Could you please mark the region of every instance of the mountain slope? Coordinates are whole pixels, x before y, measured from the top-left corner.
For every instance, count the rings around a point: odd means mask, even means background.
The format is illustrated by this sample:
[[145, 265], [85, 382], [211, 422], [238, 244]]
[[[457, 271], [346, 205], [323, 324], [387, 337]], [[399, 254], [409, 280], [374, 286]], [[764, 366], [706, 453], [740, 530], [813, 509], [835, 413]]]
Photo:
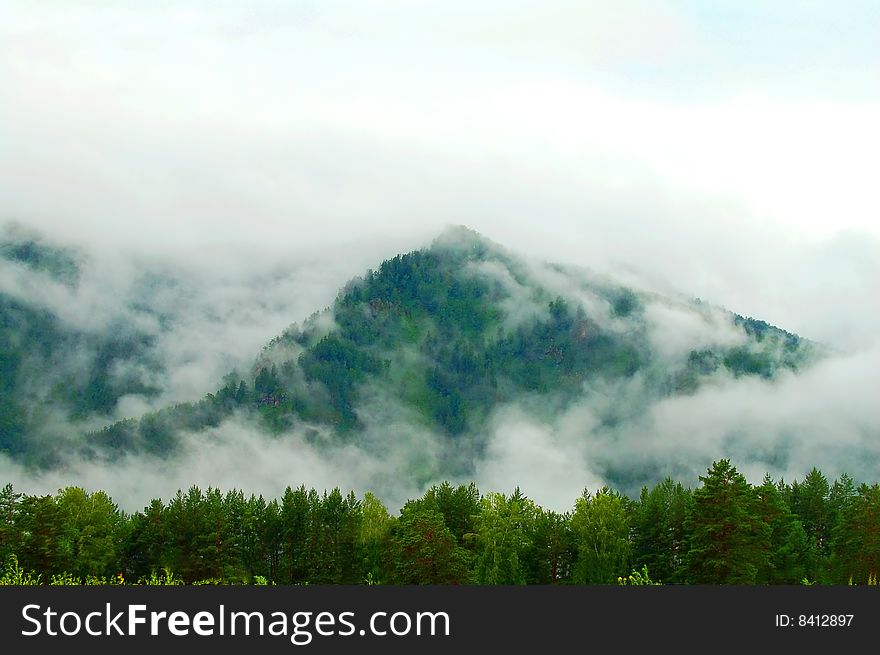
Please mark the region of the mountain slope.
[[[152, 355], [153, 338], [119, 319], [106, 330], [87, 330], [65, 321], [48, 306], [25, 294], [0, 290], [0, 452], [30, 461], [48, 463], [52, 461], [53, 441], [70, 431], [69, 423], [106, 420], [121, 397], [131, 394], [153, 396], [158, 391], [145, 383], [131, 368], [158, 370], [159, 364]], [[74, 252], [47, 245], [32, 237], [12, 234], [0, 239], [0, 264], [9, 278], [26, 276], [30, 285], [49, 290], [60, 288], [65, 293], [75, 293], [80, 277], [80, 264]]]
[[772, 379], [784, 371], [796, 371], [818, 357], [819, 347], [759, 320], [744, 317], [698, 302], [685, 302], [629, 289], [581, 269], [530, 262], [514, 256], [474, 232], [461, 228], [450, 230], [425, 249], [394, 257], [345, 286], [331, 307], [269, 341], [250, 372], [229, 374], [222, 387], [196, 404], [183, 404], [134, 420], [124, 421], [87, 435], [87, 454], [139, 452], [171, 454], [182, 435], [216, 427], [232, 416], [257, 421], [268, 433], [304, 432], [315, 442], [353, 442], [370, 449], [369, 439], [381, 439], [382, 421], [399, 421], [438, 436], [446, 445], [432, 471], [460, 475], [484, 445], [487, 425], [497, 408], [516, 403], [538, 419], [548, 418], [590, 395], [620, 396], [621, 401], [605, 403], [599, 420], [608, 426], [644, 411], [660, 398], [692, 393], [713, 381], [738, 377]]

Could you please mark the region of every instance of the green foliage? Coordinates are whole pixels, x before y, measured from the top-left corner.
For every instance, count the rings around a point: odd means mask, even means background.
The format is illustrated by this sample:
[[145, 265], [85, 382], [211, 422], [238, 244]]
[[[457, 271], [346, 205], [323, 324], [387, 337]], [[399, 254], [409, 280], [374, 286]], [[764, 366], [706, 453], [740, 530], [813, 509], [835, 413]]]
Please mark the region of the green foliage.
[[662, 579], [671, 582], [682, 582], [685, 556], [688, 548], [688, 534], [685, 523], [692, 511], [693, 499], [692, 492], [668, 477], [650, 490], [646, 487], [642, 489], [639, 500], [631, 511], [633, 532], [632, 536], [633, 550], [633, 559], [645, 565]]
[[0, 575], [0, 586], [34, 586], [39, 585], [42, 576], [30, 571], [24, 570], [20, 565], [17, 557], [13, 554], [8, 557], [2, 575]]
[[829, 513], [830, 487], [826, 478], [815, 466], [808, 474], [801, 483], [796, 482], [792, 484], [789, 495], [791, 508], [799, 518], [807, 535], [816, 551], [822, 555], [827, 555], [830, 540], [831, 520]]
[[321, 382], [329, 394], [332, 406], [335, 411], [334, 421], [341, 430], [351, 429], [358, 424], [354, 410], [354, 404], [356, 397], [356, 385], [368, 375], [378, 374], [383, 368], [382, 362], [375, 357], [357, 347], [354, 342], [336, 335], [324, 336], [315, 346], [300, 356], [299, 362], [308, 380]]
[[571, 521], [571, 525], [578, 553], [573, 579], [577, 584], [613, 584], [628, 567], [631, 551], [631, 543], [629, 537], [629, 522], [623, 497], [605, 486], [593, 496], [585, 490], [584, 494], [577, 499]]
[[408, 502], [404, 508], [417, 509], [425, 509], [438, 512], [442, 515], [444, 524], [451, 532], [455, 538], [458, 545], [464, 545], [468, 540], [468, 535], [472, 535], [476, 530], [476, 518], [481, 510], [481, 499], [480, 494], [475, 484], [453, 486], [447, 481], [428, 489], [422, 498]]
[[159, 572], [154, 571], [150, 573], [150, 575], [139, 579], [137, 585], [154, 586], [177, 586], [184, 583], [179, 579], [175, 575], [170, 569], [166, 568]]
[[736, 376], [747, 375], [756, 375], [768, 379], [774, 377], [778, 371], [783, 369], [797, 370], [815, 356], [815, 348], [810, 344], [802, 341], [799, 337], [760, 320], [734, 315], [734, 323], [742, 328], [749, 338], [749, 344], [732, 348], [724, 356], [723, 363], [728, 370]]
[[383, 549], [389, 538], [394, 522], [385, 506], [371, 493], [367, 491], [361, 504], [361, 521], [357, 544], [362, 570], [366, 571], [366, 585], [379, 584], [385, 579], [385, 570], [383, 566]]
[[643, 565], [642, 569], [640, 570], [633, 569], [632, 573], [625, 577], [618, 577], [618, 585], [625, 586], [658, 586], [662, 584], [661, 582], [652, 580], [649, 574], [647, 565]]
[[389, 564], [391, 580], [394, 584], [459, 584], [467, 582], [471, 554], [456, 543], [455, 537], [445, 524], [443, 515], [438, 511], [425, 508], [408, 507], [403, 510], [399, 519], [392, 529], [389, 540], [389, 553], [391, 557]]
[[771, 378], [774, 371], [773, 362], [764, 354], [760, 352], [754, 352], [749, 347], [744, 346], [731, 349], [723, 359], [724, 366], [736, 376], [747, 375], [757, 375], [766, 378]]
[[528, 584], [561, 584], [571, 581], [577, 555], [577, 549], [571, 527], [571, 517], [569, 513], [562, 514], [537, 507], [530, 547], [523, 556], [522, 562]]
[[705, 584], [752, 584], [757, 582], [759, 571], [768, 566], [771, 529], [760, 517], [759, 499], [755, 491], [728, 460], [723, 459], [713, 463], [706, 476], [700, 476], [703, 486], [694, 491], [694, 508], [689, 520], [690, 545], [687, 557], [687, 578], [689, 582]]
[[769, 527], [769, 556], [759, 569], [756, 582], [766, 584], [795, 584], [816, 570], [817, 555], [814, 542], [810, 540], [801, 522], [791, 510], [787, 501], [777, 485], [767, 476], [761, 486], [756, 489], [759, 506], [759, 514], [765, 525]]
[[[817, 469], [789, 485], [766, 477], [761, 485], [753, 488], [726, 459], [713, 464], [694, 492], [667, 478], [632, 501], [607, 487], [577, 498], [572, 512], [562, 514], [542, 509], [521, 493], [480, 495], [476, 486], [444, 483], [430, 487], [422, 497], [408, 501], [396, 517], [374, 496], [288, 487], [280, 499], [192, 487], [164, 502], [155, 498], [142, 511], [126, 516], [105, 493], [69, 487], [50, 497], [19, 494], [8, 484], [0, 492], [0, 542], [5, 554], [0, 576], [2, 584], [106, 585], [315, 584], [653, 584], [657, 583], [760, 584], [875, 584], [880, 560], [880, 484], [857, 486], [844, 474], [830, 486]], [[822, 555], [803, 527], [805, 518], [831, 516], [830, 538]], [[791, 507], [794, 497], [801, 498], [800, 516]]]
[[55, 499], [61, 514], [62, 529], [59, 535], [58, 545], [64, 559], [63, 569], [79, 577], [112, 575], [117, 569], [119, 559], [118, 544], [123, 540], [125, 527], [124, 518], [108, 496], [102, 490], [90, 494], [77, 487], [70, 487], [61, 491]]
[[523, 561], [532, 544], [537, 513], [537, 509], [533, 502], [523, 497], [518, 492], [509, 498], [502, 494], [493, 493], [483, 497], [480, 512], [476, 517], [475, 550], [475, 563], [473, 573], [473, 581], [477, 584], [485, 585], [494, 584], [526, 584], [526, 572]]
[[83, 584], [83, 579], [76, 576], [70, 573], [65, 572], [60, 574], [54, 574], [50, 579], [50, 585], [57, 586], [79, 586]]
[[12, 484], [6, 484], [0, 492], [0, 562], [6, 562], [9, 557], [14, 555], [20, 549], [21, 536], [20, 532], [16, 527], [19, 505], [23, 494], [15, 493]]
[[857, 494], [841, 513], [832, 533], [832, 553], [829, 564], [834, 580], [838, 582], [845, 580], [858, 584], [875, 584], [880, 571], [880, 485], [876, 484], [870, 486], [863, 484], [858, 487]]

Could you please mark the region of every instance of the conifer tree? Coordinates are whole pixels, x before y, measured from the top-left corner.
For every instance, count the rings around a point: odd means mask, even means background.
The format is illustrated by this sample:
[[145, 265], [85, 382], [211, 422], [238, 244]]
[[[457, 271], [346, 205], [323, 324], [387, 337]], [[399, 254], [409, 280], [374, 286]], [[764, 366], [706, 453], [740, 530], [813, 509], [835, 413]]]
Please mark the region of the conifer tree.
[[770, 539], [770, 529], [761, 518], [757, 495], [747, 481], [726, 458], [713, 463], [706, 476], [700, 476], [703, 486], [694, 491], [694, 506], [689, 520], [690, 542], [687, 557], [687, 578], [689, 582], [707, 584], [755, 584], [759, 570], [768, 566]]
[[844, 508], [833, 534], [830, 563], [834, 582], [840, 584], [852, 583], [857, 584], [875, 583], [880, 575], [880, 485], [876, 484], [870, 486], [863, 484], [858, 487], [857, 496]]
[[761, 518], [770, 529], [769, 556], [763, 566], [759, 569], [756, 582], [763, 584], [798, 584], [806, 577], [812, 580], [815, 568], [816, 552], [801, 523], [790, 509], [779, 488], [768, 475], [761, 486], [755, 490], [758, 497], [758, 507]]

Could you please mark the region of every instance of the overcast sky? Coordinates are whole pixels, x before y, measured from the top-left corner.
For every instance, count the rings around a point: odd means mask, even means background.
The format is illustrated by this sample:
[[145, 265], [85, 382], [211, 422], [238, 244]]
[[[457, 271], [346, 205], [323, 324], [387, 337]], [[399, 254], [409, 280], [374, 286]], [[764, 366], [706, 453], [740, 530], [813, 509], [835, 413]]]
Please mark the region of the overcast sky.
[[517, 251], [600, 269], [627, 269], [659, 286], [709, 300], [846, 349], [868, 347], [880, 329], [880, 206], [876, 182], [880, 143], [880, 5], [874, 0], [830, 2], [484, 0], [480, 2], [397, 0], [342, 1], [208, 0], [197, 1], [5, 0], [0, 5], [0, 217], [37, 227], [53, 237], [111, 249], [155, 251], [182, 257], [219, 252], [216, 266], [226, 266], [231, 251], [246, 259], [261, 251], [292, 257], [323, 252], [334, 262], [333, 293], [343, 277], [360, 273], [365, 262], [421, 246], [449, 223], [464, 224]]

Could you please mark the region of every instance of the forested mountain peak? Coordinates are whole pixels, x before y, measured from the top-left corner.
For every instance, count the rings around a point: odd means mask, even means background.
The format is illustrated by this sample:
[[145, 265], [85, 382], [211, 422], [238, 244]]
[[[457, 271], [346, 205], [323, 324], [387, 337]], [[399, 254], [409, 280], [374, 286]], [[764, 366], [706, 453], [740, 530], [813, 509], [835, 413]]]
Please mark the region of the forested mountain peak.
[[[316, 447], [351, 444], [375, 454], [402, 447], [416, 453], [426, 443], [429, 451], [409, 457], [410, 475], [425, 481], [441, 476], [465, 475], [485, 453], [500, 416], [514, 408], [536, 422], [551, 422], [589, 406], [585, 429], [609, 433], [645, 419], [662, 400], [696, 394], [700, 389], [740, 378], [770, 381], [803, 368], [819, 354], [815, 345], [759, 320], [742, 317], [704, 302], [665, 297], [647, 290], [630, 288], [586, 269], [529, 259], [510, 252], [466, 227], [449, 227], [427, 247], [391, 257], [343, 286], [331, 305], [269, 340], [250, 368], [230, 372], [215, 391], [196, 403], [180, 403], [95, 430], [87, 421], [68, 431], [65, 444], [89, 459], [140, 453], [168, 456], [195, 434], [207, 433], [234, 419], [282, 439], [293, 433]], [[151, 358], [150, 342], [135, 337], [92, 344], [103, 356], [87, 384], [65, 385], [57, 379], [53, 399], [72, 394], [67, 403], [93, 424], [123, 396], [155, 393], [155, 388], [138, 380], [160, 380], [161, 368], [135, 368], [132, 363]], [[62, 459], [59, 449], [40, 435], [39, 413], [11, 402], [5, 414], [4, 449], [13, 456], [33, 459], [34, 448], [45, 465]], [[14, 400], [27, 382], [22, 377], [33, 336], [7, 325], [4, 365], [14, 373], [4, 393]], [[137, 316], [160, 314], [143, 299]]]
[[449, 228], [428, 247], [392, 257], [344, 286], [332, 304], [271, 340], [248, 372], [231, 372], [220, 389], [196, 405], [181, 405], [137, 422], [119, 423], [89, 437], [91, 448], [165, 452], [177, 442], [177, 434], [211, 428], [233, 414], [250, 416], [275, 435], [304, 430], [318, 439], [363, 444], [381, 439], [376, 421], [401, 422], [436, 436], [444, 445], [446, 462], [458, 473], [485, 448], [487, 431], [498, 408], [516, 404], [538, 418], [548, 418], [587, 399], [619, 392], [622, 402], [606, 403], [596, 419], [608, 428], [633, 417], [658, 399], [691, 393], [714, 380], [742, 376], [770, 380], [783, 371], [796, 371], [813, 357], [813, 346], [784, 331], [703, 303], [675, 300], [618, 285], [585, 270], [528, 260], [514, 255], [465, 227]]

